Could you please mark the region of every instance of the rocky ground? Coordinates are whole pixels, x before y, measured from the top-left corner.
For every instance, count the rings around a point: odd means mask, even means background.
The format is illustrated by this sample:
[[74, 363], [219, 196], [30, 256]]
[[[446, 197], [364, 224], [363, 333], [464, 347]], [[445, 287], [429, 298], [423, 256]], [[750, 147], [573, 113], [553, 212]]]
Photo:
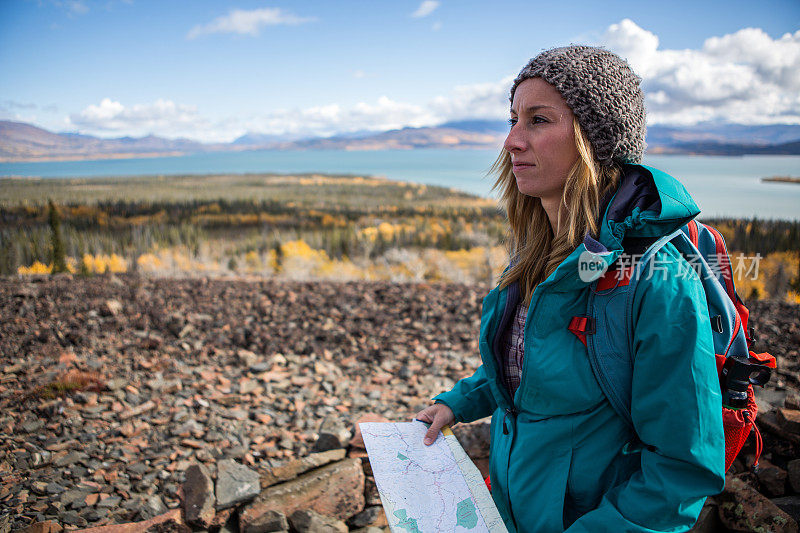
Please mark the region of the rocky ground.
[[[50, 520], [67, 529], [142, 521], [186, 509], [187, 493], [216, 480], [216, 516], [193, 522], [208, 528], [237, 528], [236, 513], [246, 516], [258, 501], [236, 511], [240, 503], [273, 485], [311, 470], [314, 475], [351, 475], [347, 461], [361, 463], [363, 454], [353, 447], [340, 451], [356, 419], [369, 413], [403, 421], [428, 403], [428, 398], [473, 371], [478, 364], [477, 335], [481, 300], [490, 287], [447, 284], [398, 284], [386, 282], [274, 282], [267, 280], [150, 279], [132, 276], [84, 278], [57, 276], [39, 279], [0, 279], [0, 533]], [[798, 508], [800, 434], [800, 418], [794, 421], [800, 364], [800, 307], [774, 302], [755, 302], [750, 306], [760, 349], [777, 355], [780, 368], [761, 398], [766, 463], [770, 483], [746, 473], [739, 477], [771, 498], [790, 498], [787, 509]], [[352, 529], [380, 524], [373, 487], [366, 478], [366, 502], [339, 517]], [[242, 498], [241, 487], [255, 482], [255, 493]], [[323, 520], [292, 515], [295, 530], [303, 520]], [[717, 501], [721, 517], [727, 500]], [[293, 474], [283, 478], [288, 463]]]

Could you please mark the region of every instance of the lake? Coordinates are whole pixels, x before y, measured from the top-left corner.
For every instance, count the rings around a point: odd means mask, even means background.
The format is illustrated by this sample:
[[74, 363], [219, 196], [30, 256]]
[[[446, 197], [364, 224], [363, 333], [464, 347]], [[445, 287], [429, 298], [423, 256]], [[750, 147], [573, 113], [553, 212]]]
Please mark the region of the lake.
[[[123, 176], [153, 174], [260, 173], [340, 173], [384, 176], [390, 179], [451, 187], [489, 197], [493, 180], [485, 175], [498, 152], [491, 150], [419, 149], [415, 150], [352, 151], [325, 150], [315, 151], [260, 151], [204, 153], [173, 157], [56, 162], [18, 163], [0, 163], [0, 176], [76, 177], [81, 176]], [[700, 206], [704, 219], [717, 216], [770, 218], [800, 220], [800, 184], [760, 182], [760, 178], [771, 176], [800, 176], [800, 156], [746, 156], [740, 157], [652, 155], [645, 158], [645, 164], [659, 168], [681, 180]]]

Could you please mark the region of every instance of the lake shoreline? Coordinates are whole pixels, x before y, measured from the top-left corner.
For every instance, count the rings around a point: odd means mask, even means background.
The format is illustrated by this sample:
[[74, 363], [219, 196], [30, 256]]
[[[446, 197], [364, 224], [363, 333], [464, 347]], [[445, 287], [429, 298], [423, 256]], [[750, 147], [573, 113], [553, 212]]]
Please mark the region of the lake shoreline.
[[763, 182], [768, 182], [789, 183], [800, 184], [800, 177], [784, 176], [773, 176], [771, 177], [765, 177], [760, 180]]
[[[488, 172], [497, 155], [497, 150], [466, 150], [426, 149], [422, 150], [395, 150], [350, 152], [333, 150], [296, 152], [256, 151], [202, 153], [178, 157], [36, 163], [0, 163], [0, 176], [33, 176], [43, 178], [61, 178], [159, 175], [163, 176], [240, 174], [344, 174], [364, 176], [381, 176], [391, 180], [457, 189], [486, 198], [497, 198], [497, 192], [491, 190], [495, 180]], [[643, 164], [659, 169], [681, 181], [706, 217], [750, 218], [767, 216], [787, 220], [800, 220], [800, 188], [775, 182], [769, 184], [761, 181], [762, 177], [800, 175], [800, 156], [682, 156], [649, 154], [645, 156]]]

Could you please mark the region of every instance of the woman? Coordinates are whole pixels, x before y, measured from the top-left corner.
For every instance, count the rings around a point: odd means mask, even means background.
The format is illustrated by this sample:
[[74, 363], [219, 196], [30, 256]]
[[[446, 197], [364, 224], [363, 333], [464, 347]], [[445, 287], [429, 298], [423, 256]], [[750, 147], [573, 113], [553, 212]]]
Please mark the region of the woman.
[[572, 46], [545, 51], [530, 61], [514, 81], [511, 91], [510, 131], [494, 169], [510, 226], [511, 260], [498, 285], [484, 300], [479, 344], [483, 365], [415, 416], [431, 424], [424, 443], [430, 444], [444, 425], [492, 416], [490, 473], [493, 497], [509, 531], [554, 532], [684, 531], [695, 522], [706, 497], [724, 489], [724, 440], [720, 410], [721, 400], [705, 296], [698, 276], [686, 276], [686, 262], [670, 243], [658, 252], [654, 262], [663, 271], [638, 282], [632, 306], [634, 361], [631, 410], [633, 429], [613, 410], [594, 377], [583, 341], [566, 328], [572, 317], [585, 314], [591, 284], [578, 275], [579, 255], [590, 245], [616, 257], [623, 252], [623, 238], [658, 238], [683, 226], [700, 212], [683, 187], [671, 177], [639, 165], [645, 146], [645, 113], [640, 81], [623, 59], [608, 51], [595, 47]]

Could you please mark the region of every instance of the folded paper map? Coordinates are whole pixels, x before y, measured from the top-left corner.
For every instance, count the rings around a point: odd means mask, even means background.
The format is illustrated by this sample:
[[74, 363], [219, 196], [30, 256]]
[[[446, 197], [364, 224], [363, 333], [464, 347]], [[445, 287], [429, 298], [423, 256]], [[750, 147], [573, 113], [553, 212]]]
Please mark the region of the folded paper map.
[[508, 533], [479, 471], [466, 454], [449, 428], [444, 429], [430, 447], [423, 444], [423, 437], [428, 428], [423, 422], [415, 421], [406, 423], [361, 423], [360, 427], [379, 494], [392, 532], [397, 533], [460, 532], [475, 532]]

